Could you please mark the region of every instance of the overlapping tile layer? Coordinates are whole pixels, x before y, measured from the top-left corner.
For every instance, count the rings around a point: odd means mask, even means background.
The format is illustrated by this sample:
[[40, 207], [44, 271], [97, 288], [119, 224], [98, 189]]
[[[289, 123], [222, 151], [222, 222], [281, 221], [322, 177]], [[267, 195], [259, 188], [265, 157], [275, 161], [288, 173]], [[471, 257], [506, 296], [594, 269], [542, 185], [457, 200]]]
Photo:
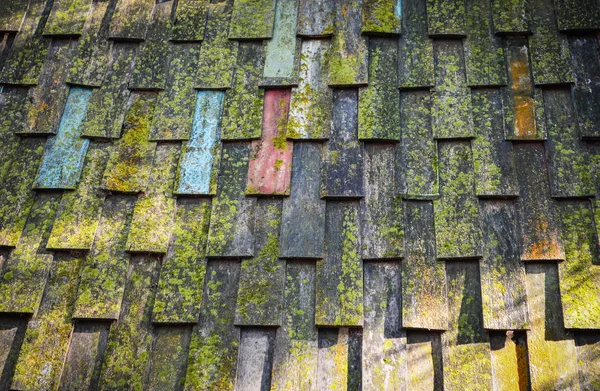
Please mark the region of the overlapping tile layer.
[[600, 390], [600, 0], [0, 0], [0, 390], [371, 391]]

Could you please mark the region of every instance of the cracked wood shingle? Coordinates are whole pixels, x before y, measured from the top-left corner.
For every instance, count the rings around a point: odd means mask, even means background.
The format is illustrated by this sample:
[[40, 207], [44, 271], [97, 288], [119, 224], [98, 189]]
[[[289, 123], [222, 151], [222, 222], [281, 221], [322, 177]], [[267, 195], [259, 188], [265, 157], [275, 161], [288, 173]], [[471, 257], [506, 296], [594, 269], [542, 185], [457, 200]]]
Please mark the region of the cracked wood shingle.
[[224, 91], [198, 91], [196, 99], [194, 115], [189, 140], [183, 143], [177, 179], [176, 195], [215, 195], [216, 189], [221, 152], [220, 133], [220, 126], [221, 114], [224, 96]]
[[64, 250], [90, 250], [93, 244], [96, 231], [100, 217], [105, 195], [100, 188], [103, 173], [112, 149], [112, 144], [92, 142], [89, 147], [86, 155], [80, 180], [74, 191], [64, 192], [61, 201], [47, 244], [47, 249]]
[[364, 259], [398, 259], [404, 257], [404, 223], [402, 202], [396, 191], [394, 178], [395, 164], [395, 146], [388, 144], [365, 144], [364, 149], [364, 161], [365, 165], [364, 172], [365, 196], [361, 203], [362, 255]]
[[175, 221], [171, 241], [165, 257], [162, 262], [160, 278], [158, 283], [156, 299], [154, 303], [153, 316], [153, 323], [195, 323], [199, 320], [206, 269], [206, 263], [205, 256], [210, 216], [210, 201], [205, 199], [189, 198], [181, 198], [177, 200]]
[[286, 140], [291, 90], [287, 89], [271, 89], [265, 90], [261, 139], [253, 141], [251, 146], [246, 195], [289, 195], [292, 167], [293, 142]]
[[363, 152], [358, 137], [357, 129], [358, 125], [358, 89], [335, 89], [333, 93], [333, 100], [331, 129], [331, 137], [324, 147], [323, 154], [321, 185], [321, 198], [362, 198], [364, 193], [363, 176]]
[[434, 60], [433, 41], [428, 36], [428, 29], [426, 11], [426, 0], [403, 0], [402, 36], [400, 40], [398, 81], [400, 88], [424, 88], [434, 86]]
[[283, 200], [281, 238], [280, 236], [281, 256], [287, 258], [304, 258], [315, 259], [322, 258], [325, 239], [325, 216], [326, 202], [320, 198], [320, 166], [322, 151], [322, 147], [320, 143], [296, 142], [293, 158], [290, 196]]
[[298, 86], [292, 89], [289, 118], [287, 132], [287, 137], [291, 139], [308, 139], [320, 140], [329, 138], [331, 131], [333, 92], [327, 85], [327, 54], [330, 49], [330, 41], [317, 39], [302, 40], [299, 80]]
[[504, 88], [503, 99], [504, 118], [505, 124], [505, 136], [507, 140], [546, 140], [546, 134], [545, 114], [541, 89], [534, 87], [529, 59], [529, 48], [526, 39], [522, 37], [505, 38], [505, 52], [507, 57], [508, 75], [508, 87]]
[[296, 262], [287, 262], [285, 273], [286, 277], [284, 295], [283, 319], [282, 324], [276, 335], [275, 344], [271, 387], [271, 391], [296, 390], [317, 390], [318, 332], [314, 324], [315, 308], [314, 304], [315, 296], [315, 267], [313, 262]]
[[121, 133], [130, 95], [128, 84], [138, 50], [137, 44], [129, 43], [114, 43], [111, 48], [110, 60], [105, 78], [100, 88], [94, 89], [83, 125], [83, 137], [116, 139], [121, 137]]
[[87, 255], [82, 268], [73, 317], [80, 319], [107, 319], [114, 320], [118, 319], [123, 294], [125, 287], [129, 258], [125, 251], [126, 242], [135, 200], [134, 196], [116, 196], [106, 197], [92, 248]]
[[282, 201], [278, 199], [259, 199], [255, 211], [255, 258], [241, 260], [240, 275], [234, 324], [242, 326], [280, 326], [282, 319], [283, 296], [285, 277], [285, 263], [279, 260], [279, 236], [281, 221]]
[[431, 201], [406, 201], [405, 206], [406, 257], [402, 262], [402, 327], [412, 329], [445, 330], [448, 325], [447, 315], [446, 274], [445, 262], [437, 261], [435, 251], [434, 212]]
[[156, 93], [136, 93], [131, 96], [127, 105], [122, 135], [115, 143], [104, 173], [102, 184], [102, 188], [113, 192], [136, 193], [146, 190], [151, 170], [157, 142], [148, 141], [150, 122], [154, 112], [156, 97]]
[[539, 143], [521, 143], [515, 145], [515, 160], [517, 171], [517, 179], [520, 190], [520, 196], [517, 203], [520, 245], [521, 249], [521, 259], [525, 261], [556, 260], [564, 260], [564, 254], [553, 200], [550, 197], [550, 186], [548, 179], [546, 156], [544, 145]]
[[189, 391], [205, 389], [233, 390], [234, 386], [239, 352], [240, 336], [240, 328], [234, 326], [235, 306], [240, 270], [240, 263], [236, 261], [217, 260], [208, 262], [207, 269], [207, 281], [204, 288], [202, 310], [199, 324], [194, 327], [191, 339], [184, 390]]
[[[479, 267], [477, 262], [449, 262], [446, 267], [448, 290], [448, 330], [442, 334], [443, 356], [444, 390], [450, 391], [461, 390], [488, 390], [492, 388], [492, 371], [490, 347], [488, 334], [484, 329], [482, 313], [482, 302], [480, 284]], [[467, 377], [468, 385], [464, 384]]]
[[254, 217], [257, 199], [245, 197], [249, 156], [249, 143], [244, 142], [224, 143], [222, 148], [220, 172], [219, 176], [217, 194], [213, 199], [208, 241], [208, 249], [207, 256], [212, 257], [252, 257], [254, 253], [254, 244], [255, 222]]
[[475, 173], [475, 189], [477, 197], [497, 197], [518, 196], [519, 192], [517, 185], [513, 148], [511, 141], [506, 141], [503, 130], [502, 101], [502, 93], [500, 89], [477, 89], [472, 92], [473, 117], [475, 137], [471, 142], [473, 154], [473, 162]]
[[431, 96], [428, 90], [421, 91], [402, 91], [400, 103], [400, 126], [402, 133], [397, 152], [396, 163], [397, 186], [399, 194], [406, 199], [429, 199], [436, 198], [439, 194], [438, 171], [438, 153], [437, 142], [433, 138], [431, 118]]
[[79, 271], [84, 255], [56, 254], [52, 262], [47, 279], [45, 289], [37, 312], [29, 323], [25, 336], [24, 342], [21, 347], [11, 387], [15, 389], [58, 389], [59, 384], [73, 328], [70, 318], [73, 303], [76, 297]]
[[563, 88], [544, 88], [543, 93], [548, 133], [547, 152], [547, 158], [549, 170], [551, 193], [553, 197], [578, 197], [593, 196], [595, 192], [587, 148], [584, 142], [580, 140], [578, 125], [570, 87]]
[[399, 141], [401, 131], [400, 124], [400, 114], [399, 110], [400, 100], [397, 77], [398, 65], [397, 61], [398, 51], [398, 39], [377, 38], [369, 38], [369, 65], [368, 69], [369, 87], [360, 87], [358, 102], [358, 134], [359, 140], [382, 140]]
[[522, 330], [529, 328], [529, 318], [528, 314], [525, 269], [520, 257], [516, 220], [517, 221], [516, 203], [511, 200], [481, 200], [480, 205], [480, 211], [482, 218], [483, 256], [480, 262], [480, 277], [483, 312], [483, 324], [486, 329], [501, 330]]
[[259, 88], [262, 78], [263, 69], [265, 61], [265, 54], [266, 44], [259, 42], [244, 42], [239, 45], [237, 60], [233, 79], [232, 88], [226, 91], [223, 112], [221, 135], [221, 140], [244, 140], [260, 138], [263, 115], [263, 104], [264, 90]]
[[467, 141], [446, 141], [439, 144], [440, 186], [440, 198], [433, 201], [435, 214], [436, 251], [438, 259], [474, 258], [482, 256], [482, 242], [478, 201], [475, 195], [475, 178], [473, 168], [471, 146]]
[[366, 263], [364, 267], [365, 293], [365, 314], [363, 330], [362, 363], [363, 372], [362, 377], [363, 390], [381, 390], [398, 391], [406, 389], [407, 371], [407, 359], [406, 330], [402, 330], [401, 317], [401, 266], [399, 262], [378, 263]]
[[319, 326], [337, 327], [344, 326], [363, 326], [363, 270], [360, 249], [360, 215], [359, 203], [355, 201], [328, 201], [326, 211], [325, 235], [328, 239], [325, 246], [325, 254], [324, 259], [317, 261], [315, 324]]

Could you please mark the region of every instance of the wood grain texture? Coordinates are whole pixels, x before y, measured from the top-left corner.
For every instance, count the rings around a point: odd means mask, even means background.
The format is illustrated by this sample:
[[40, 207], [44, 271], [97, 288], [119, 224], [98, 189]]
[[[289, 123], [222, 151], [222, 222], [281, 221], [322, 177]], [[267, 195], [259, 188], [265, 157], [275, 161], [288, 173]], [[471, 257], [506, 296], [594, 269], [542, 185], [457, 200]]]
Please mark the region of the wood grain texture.
[[355, 198], [362, 197], [364, 193], [363, 176], [363, 152], [359, 142], [357, 133], [358, 119], [357, 113], [358, 105], [358, 94], [356, 89], [339, 89], [333, 91], [332, 124], [332, 133], [329, 141], [325, 146], [323, 152], [321, 196], [325, 198]]
[[[444, 390], [480, 390], [492, 388], [492, 370], [489, 337], [483, 326], [481, 291], [479, 283], [479, 270], [477, 262], [457, 262], [447, 264], [448, 300], [448, 330], [442, 334], [444, 378]], [[465, 375], [470, 380], [465, 384]]]
[[415, 329], [444, 330], [448, 327], [447, 308], [446, 264], [436, 260], [433, 204], [429, 201], [407, 201], [405, 205], [406, 231], [406, 256], [402, 263], [402, 324], [404, 328]]
[[551, 387], [579, 389], [576, 347], [572, 334], [564, 329], [562, 312], [560, 306], [560, 297], [556, 265], [550, 264], [526, 264], [528, 301], [531, 323], [531, 329], [527, 333], [528, 356], [530, 368], [532, 389], [541, 389]]
[[407, 371], [407, 358], [406, 331], [401, 329], [401, 279], [400, 264], [395, 262], [387, 263], [366, 263], [364, 267], [365, 290], [364, 297], [365, 313], [363, 330], [362, 365], [362, 376], [363, 390], [384, 390], [397, 391], [406, 389]]
[[437, 143], [433, 138], [431, 118], [431, 97], [429, 91], [401, 91], [400, 112], [402, 135], [397, 151], [396, 164], [396, 169], [398, 192], [404, 199], [435, 199], [439, 194], [438, 169], [438, 150]]
[[525, 261], [556, 260], [564, 260], [564, 254], [554, 203], [550, 198], [550, 187], [548, 180], [544, 146], [537, 143], [515, 144], [515, 161], [517, 169], [517, 179], [520, 190], [520, 197], [517, 202], [519, 221], [519, 233], [521, 252], [521, 259]]
[[281, 250], [280, 255], [286, 258], [308, 258], [313, 259], [322, 258], [325, 239], [325, 216], [326, 202], [320, 198], [320, 165], [322, 150], [321, 144], [297, 141], [293, 157], [291, 186], [290, 197], [283, 200], [281, 236], [280, 241]]
[[316, 297], [316, 308], [315, 323], [319, 326], [361, 326], [363, 322], [363, 270], [360, 252], [360, 231], [359, 208], [358, 202], [348, 201], [327, 201], [325, 235], [328, 239], [326, 245], [324, 259], [317, 262]]
[[282, 293], [284, 289], [285, 273], [285, 264], [279, 260], [279, 236], [281, 220], [281, 200], [273, 199], [260, 199], [257, 204], [255, 212], [255, 248], [256, 256], [250, 259], [242, 260], [240, 271], [240, 276], [236, 307], [235, 324], [245, 326], [280, 326], [282, 319], [283, 298]]
[[330, 49], [330, 41], [313, 39], [311, 40], [303, 40], [302, 45], [298, 86], [292, 89], [288, 127], [288, 138], [295, 139], [328, 139], [331, 131], [333, 91], [327, 85], [327, 54]]
[[275, 343], [271, 390], [275, 391], [286, 390], [313, 391], [317, 389], [318, 333], [314, 323], [315, 309], [314, 305], [315, 295], [315, 280], [316, 276], [314, 262], [287, 262], [284, 296], [283, 321], [277, 332]]
[[596, 139], [600, 139], [600, 116], [598, 108], [600, 104], [599, 96], [600, 84], [600, 49], [598, 40], [595, 35], [586, 35], [582, 36], [569, 36], [569, 45], [575, 77], [575, 84], [573, 88], [573, 97], [579, 125], [579, 131], [582, 138]]
[[521, 330], [529, 328], [525, 270], [520, 258], [516, 223], [517, 219], [516, 206], [513, 201], [495, 200], [480, 201], [480, 211], [482, 218], [483, 255], [480, 264], [480, 275], [483, 312], [483, 323], [486, 329], [501, 330]]
[[364, 146], [365, 159], [364, 177], [365, 191], [365, 196], [361, 204], [362, 253], [363, 259], [383, 259], [402, 258], [404, 254], [404, 225], [403, 206], [401, 200], [396, 194], [395, 189], [394, 176], [394, 146], [386, 144], [368, 144]]
[[217, 195], [212, 204], [211, 218], [209, 231], [207, 256], [212, 257], [250, 257], [254, 255], [254, 242], [255, 222], [254, 218], [256, 203], [256, 199], [245, 197], [246, 184], [249, 155], [249, 144], [242, 142], [223, 144], [221, 163]]

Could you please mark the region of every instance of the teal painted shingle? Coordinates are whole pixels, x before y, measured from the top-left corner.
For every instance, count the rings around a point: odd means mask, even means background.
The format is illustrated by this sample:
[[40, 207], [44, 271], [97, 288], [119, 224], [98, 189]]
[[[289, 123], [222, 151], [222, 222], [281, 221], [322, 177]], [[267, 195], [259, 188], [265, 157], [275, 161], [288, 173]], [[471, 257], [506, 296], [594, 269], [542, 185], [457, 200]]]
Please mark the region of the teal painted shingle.
[[81, 138], [81, 127], [93, 90], [73, 87], [70, 91], [57, 134], [49, 138], [46, 147], [35, 186], [36, 188], [74, 189], [79, 181], [84, 161], [89, 145], [89, 139]]

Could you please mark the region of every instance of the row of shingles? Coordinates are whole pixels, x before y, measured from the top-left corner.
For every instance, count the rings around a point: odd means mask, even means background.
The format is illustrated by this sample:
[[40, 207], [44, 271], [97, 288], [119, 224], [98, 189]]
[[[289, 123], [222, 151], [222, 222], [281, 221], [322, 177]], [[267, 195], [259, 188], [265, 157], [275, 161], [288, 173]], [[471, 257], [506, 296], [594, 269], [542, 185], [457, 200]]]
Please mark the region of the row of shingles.
[[[147, 12], [134, 12], [134, 18], [111, 32], [112, 38], [129, 41], [144, 39], [134, 66], [131, 62], [119, 81], [124, 84], [123, 95], [129, 95], [127, 88], [135, 90], [129, 98], [128, 110], [122, 134], [109, 161], [102, 183], [103, 188], [112, 192], [139, 194], [136, 201], [128, 195], [110, 197], [128, 203], [116, 208], [121, 211], [118, 219], [123, 236], [112, 248], [120, 254], [102, 279], [94, 272], [96, 261], [89, 265], [89, 288], [111, 286], [115, 307], [106, 317], [117, 320], [103, 346], [99, 338], [107, 332], [101, 328], [95, 330], [96, 337], [90, 339], [85, 332], [73, 335], [75, 340], [81, 339], [81, 344], [73, 344], [73, 364], [65, 367], [74, 382], [88, 382], [98, 375], [103, 389], [130, 383], [159, 389], [175, 377], [177, 382], [182, 375], [181, 368], [177, 368], [189, 342], [189, 327], [151, 327], [154, 305], [157, 319], [160, 315], [160, 309], [178, 277], [190, 279], [186, 298], [195, 306], [197, 291], [193, 285], [204, 277], [201, 267], [202, 257], [196, 258], [196, 245], [202, 238], [206, 208], [206, 200], [178, 200], [173, 198], [181, 141], [189, 138], [195, 94], [193, 88], [193, 64], [196, 60], [203, 29], [205, 2], [198, 4], [181, 3], [177, 10], [173, 38], [177, 43], [167, 42], [172, 24], [173, 2], [143, 4]], [[103, 362], [101, 372], [79, 371], [81, 356], [88, 360], [87, 368], [94, 368], [93, 363]], [[182, 344], [178, 361], [167, 360], [175, 341]], [[159, 259], [167, 252], [164, 263], [170, 267], [163, 270], [164, 277], [159, 280]], [[113, 30], [128, 14], [122, 11], [118, 20], [112, 22]], [[202, 31], [184, 28], [191, 23], [200, 25]], [[97, 319], [105, 316], [90, 313], [83, 316]], [[128, 2], [119, 2], [118, 7], [130, 8]], [[190, 303], [169, 303], [176, 308]], [[173, 69], [172, 73], [164, 74], [167, 66]], [[86, 350], [96, 353], [91, 355], [82, 353]], [[152, 21], [146, 33], [148, 18]], [[181, 270], [182, 266], [190, 266], [189, 270]], [[127, 86], [129, 75], [133, 78]]]
[[[236, 295], [239, 306], [245, 307], [237, 288], [242, 278], [249, 284], [269, 282], [258, 268], [269, 265], [277, 270], [277, 247], [273, 248], [273, 232], [277, 227], [277, 203], [267, 202], [263, 203], [246, 197], [250, 146], [248, 141], [241, 141], [260, 137], [264, 91], [259, 89], [265, 58], [265, 48], [260, 39], [270, 37], [273, 20], [265, 21], [250, 17], [248, 4], [210, 4], [205, 43], [200, 53], [200, 63], [196, 85], [200, 90], [197, 95], [196, 112], [190, 140], [181, 161], [178, 190], [182, 194], [215, 194], [205, 232], [206, 255], [212, 258], [207, 265], [200, 321], [193, 328], [185, 378], [185, 389], [232, 389], [238, 376], [238, 383], [252, 387], [257, 382], [261, 383], [261, 367], [253, 368], [252, 364], [264, 361], [272, 334], [263, 328], [254, 330], [237, 328], [236, 323], [245, 324], [239, 318], [242, 314], [257, 321], [263, 307], [252, 308], [256, 301], [254, 287], [248, 286], [246, 308], [236, 312]], [[185, 306], [178, 311], [169, 303], [167, 314], [180, 312], [180, 321], [191, 322], [199, 320], [190, 305], [198, 307], [200, 297], [190, 296], [190, 291], [196, 289], [205, 279], [201, 269], [192, 276], [183, 263], [172, 267], [171, 280], [160, 278], [172, 286], [160, 291], [177, 297], [184, 293]], [[274, 3], [260, 2], [254, 6], [266, 10], [266, 19], [274, 16]], [[173, 292], [178, 277], [177, 273], [186, 277], [178, 295]], [[232, 38], [240, 38], [240, 34], [256, 41], [240, 43], [228, 40], [227, 33]], [[255, 243], [261, 250], [255, 258]], [[255, 240], [255, 226], [262, 227], [258, 233]], [[225, 93], [206, 89], [226, 89]], [[270, 324], [259, 319], [260, 326]], [[277, 107], [278, 101], [272, 100], [271, 105]], [[219, 138], [226, 141], [219, 147]], [[204, 215], [208, 217], [208, 203]], [[203, 173], [196, 172], [199, 167]]]
[[[79, 125], [81, 122], [81, 115], [78, 116], [77, 114], [81, 114], [85, 113], [85, 107], [81, 107], [82, 105], [80, 101], [82, 100], [80, 96], [77, 96], [77, 97], [73, 99], [77, 99], [76, 100], [72, 106], [73, 106], [76, 114], [74, 114], [69, 111], [69, 104], [71, 101], [69, 100], [67, 104], [67, 108], [65, 111], [65, 118], [71, 119], [70, 120], [71, 122], [75, 121], [75, 122], [79, 121]], [[102, 163], [99, 161], [103, 160], [102, 157], [102, 153], [92, 150], [88, 156], [88, 158], [92, 160], [92, 162], [90, 165], [86, 166], [86, 168], [90, 168], [93, 171], [98, 168], [93, 165], [96, 164], [96, 163], [101, 165]], [[46, 374], [50, 376], [42, 376], [41, 377], [41, 378], [34, 380], [37, 381], [53, 381], [57, 379], [52, 379], [56, 373], [56, 370], [54, 370], [58, 368], [53, 368], [53, 371], [50, 371], [53, 373]], [[30, 344], [30, 345], [33, 344], [35, 348], [35, 345], [36, 343], [43, 339], [44, 338], [33, 338], [33, 340]], [[67, 134], [62, 138], [69, 138], [69, 137], [73, 138], [77, 138], [78, 136], [79, 135]], [[67, 167], [63, 167], [63, 169], [66, 168], [65, 172], [66, 171], [73, 170], [73, 168], [69, 165], [65, 166]], [[84, 239], [84, 243], [82, 245], [81, 243], [75, 246], [77, 249], [77, 246], [81, 246], [85, 247], [85, 239], [92, 239], [85, 237], [87, 238], [82, 238]], [[76, 213], [81, 211], [80, 209], [79, 211], [75, 210], [75, 217], [82, 217], [81, 214], [82, 213], [79, 213], [79, 215]], [[42, 170], [40, 173], [40, 178], [42, 178], [45, 176], [47, 176]], [[86, 190], [94, 190], [92, 189], [88, 189], [84, 188], [87, 186], [81, 186], [80, 187], [81, 190], [81, 187], [84, 187], [83, 192], [87, 194]], [[77, 128], [77, 123], [70, 123], [71, 127], [73, 127]], [[65, 222], [67, 221], [63, 221], [64, 224], [61, 226], [69, 225], [69, 223], [73, 221], [71, 221]], [[90, 228], [92, 228], [89, 232], [93, 235], [95, 230], [91, 226]], [[56, 247], [62, 248], [65, 248], [63, 243]], [[99, 194], [95, 194], [94, 191], [91, 191], [91, 193], [93, 193], [92, 197], [90, 198], [94, 198], [93, 196], [96, 195], [101, 195]], [[88, 232], [88, 230], [83, 230], [84, 232], [84, 234], [83, 236], [88, 236], [90, 235], [85, 235], [85, 233], [89, 233]], [[76, 197], [75, 200], [75, 204], [77, 204], [79, 200]], [[79, 239], [82, 239], [79, 236], [78, 238], [75, 238], [76, 243]], [[85, 221], [85, 223], [94, 223], [94, 221], [90, 222], [91, 221]], [[50, 149], [50, 153], [48, 155], [52, 156], [52, 149]], [[93, 202], [98, 200], [91, 200], [92, 202], [97, 204], [99, 202]], [[131, 56], [127, 57], [131, 63]], [[68, 246], [70, 245], [68, 243], [66, 248], [73, 248]], [[97, 174], [97, 172], [93, 172], [92, 175]], [[54, 353], [51, 351], [53, 350], [49, 350], [50, 354]], [[96, 217], [98, 216], [91, 216], [93, 221], [93, 218]], [[69, 228], [71, 229], [72, 232], [73, 227], [66, 227]], [[117, 224], [121, 222], [122, 221], [116, 221]], [[66, 236], [70, 236], [67, 234], [70, 232], [66, 232]], [[32, 346], [26, 345], [24, 346], [26, 347], [30, 347]], [[100, 199], [100, 205], [103, 199]], [[80, 205], [75, 205], [77, 210], [77, 206], [82, 206]], [[104, 157], [104, 163], [105, 161], [106, 163], [106, 159]], [[115, 232], [111, 232], [108, 234], [112, 234]], [[42, 316], [42, 324], [44, 319]], [[134, 318], [134, 321], [138, 321], [140, 319], [136, 320]], [[60, 360], [60, 356], [56, 359]], [[71, 131], [75, 130], [76, 129], [71, 129]], [[89, 216], [82, 216], [85, 217], [91, 217]], [[92, 209], [92, 215], [94, 211]], [[104, 256], [107, 254], [101, 254]], [[18, 370], [21, 367], [17, 367]], [[17, 377], [17, 383], [19, 379]], [[84, 178], [85, 176], [85, 171], [84, 173]], [[61, 232], [64, 234], [65, 234], [65, 232]], [[116, 287], [118, 291], [118, 289], [120, 288]], [[24, 358], [27, 359], [28, 356]], [[57, 155], [55, 152], [54, 155]], [[106, 157], [106, 154], [103, 156]], [[70, 217], [74, 217], [72, 216], [67, 216]], [[51, 300], [52, 300], [52, 298], [48, 299]], [[60, 319], [60, 317], [56, 318], [59, 319]], [[76, 119], [73, 117], [77, 117]], [[88, 186], [90, 185], [88, 182]], [[47, 187], [51, 187], [53, 186], [49, 186]], [[74, 359], [78, 359], [77, 357]], [[107, 8], [105, 7], [104, 7], [105, 9]], [[80, 201], [79, 204], [81, 204]], [[118, 217], [117, 220], [119, 220]], [[32, 331], [35, 332], [35, 330]], [[44, 378], [45, 377], [45, 379], [41, 379]], [[62, 122], [61, 125], [62, 127]], [[59, 154], [60, 156], [60, 151]], [[102, 172], [101, 170], [100, 173]], [[69, 206], [68, 204], [67, 207]], [[91, 205], [86, 205], [89, 206]], [[44, 341], [47, 342], [49, 341]]]
[[[513, 74], [521, 74], [519, 79], [528, 83], [520, 85], [527, 90], [536, 89], [539, 96], [536, 109], [521, 127], [530, 129], [529, 139], [547, 139], [546, 145], [517, 145], [517, 164], [523, 199], [520, 203], [524, 260], [558, 260], [558, 274], [554, 265], [527, 265], [529, 301], [547, 301], [546, 310], [538, 303], [530, 304], [532, 326], [529, 335], [529, 358], [532, 365], [532, 384], [538, 388], [549, 382], [560, 383], [567, 387], [578, 384], [585, 389], [590, 388], [597, 375], [595, 360], [577, 369], [576, 356], [581, 363], [597, 351], [597, 338], [583, 330], [598, 328], [597, 283], [597, 268], [594, 260], [599, 252], [593, 226], [593, 209], [588, 198], [594, 195], [594, 182], [599, 181], [591, 168], [587, 147], [581, 138], [594, 138], [595, 121], [588, 108], [595, 103], [589, 95], [594, 83], [586, 72], [593, 72], [598, 66], [596, 50], [587, 51], [587, 58], [582, 56], [581, 48], [587, 44], [595, 45], [596, 41], [587, 31], [597, 30], [598, 3], [590, 2], [581, 4], [536, 2], [530, 5], [532, 34], [526, 43], [524, 39], [514, 41], [519, 49], [512, 52], [523, 59], [509, 63]], [[534, 280], [536, 284], [546, 283], [545, 288], [531, 286]], [[527, 49], [531, 49], [531, 68], [528, 62]], [[548, 364], [547, 356], [552, 356], [556, 364]], [[536, 170], [523, 172], [525, 164]], [[583, 13], [580, 5], [589, 11]], [[578, 330], [570, 333], [564, 329]]]
[[[435, 73], [421, 76], [423, 87], [435, 80], [431, 131], [438, 127], [437, 138], [453, 138], [474, 137], [475, 166], [478, 185], [475, 189], [472, 158], [469, 143], [458, 141], [439, 141], [440, 198], [434, 201], [435, 228], [437, 257], [452, 259], [479, 258], [482, 254], [478, 205], [476, 196], [515, 196], [514, 167], [510, 163], [511, 153], [496, 130], [502, 129], [492, 114], [499, 106], [497, 90], [473, 91], [473, 103], [466, 85], [502, 85], [505, 78], [502, 66], [503, 56], [490, 50], [490, 43], [498, 49], [498, 41], [492, 40], [490, 23], [473, 25], [475, 17], [468, 18], [469, 24], [465, 25], [465, 11], [478, 13], [482, 11], [470, 3], [454, 2], [439, 4], [430, 4], [430, 33], [434, 35], [462, 36], [469, 29], [469, 38], [466, 42], [466, 67], [459, 41], [438, 40], [434, 42]], [[488, 337], [483, 328], [480, 289], [477, 283], [479, 271], [476, 264], [450, 262], [445, 276], [438, 273], [437, 284], [445, 289], [446, 279], [448, 284], [449, 316], [448, 331], [443, 334], [444, 380], [446, 388], [461, 387], [458, 382], [460, 373], [467, 367], [462, 365], [461, 356], [478, 356], [479, 365], [469, 367], [477, 373], [477, 386], [490, 388], [491, 368]], [[487, 254], [482, 261], [483, 280], [503, 277], [498, 275], [491, 276], [489, 268], [497, 260]], [[437, 192], [436, 173], [418, 178], [420, 185], [429, 190], [433, 187]], [[420, 149], [433, 150], [431, 157], [437, 159], [436, 145], [425, 139]], [[426, 104], [420, 111], [425, 111], [418, 122], [413, 120], [413, 129], [417, 123], [427, 123], [429, 115]], [[461, 329], [456, 321], [463, 317], [469, 318], [470, 330]], [[472, 103], [476, 113], [474, 125], [469, 122]], [[412, 99], [428, 100], [430, 94], [426, 92]], [[421, 42], [428, 42], [421, 27], [420, 38]], [[459, 310], [461, 301], [466, 299], [469, 305]], [[471, 68], [487, 70], [485, 74], [473, 72]], [[430, 159], [428, 168], [437, 166], [437, 162]], [[461, 235], [454, 235], [456, 226], [461, 228]], [[504, 269], [504, 282], [511, 277]], [[435, 17], [439, 15], [445, 16], [437, 24]], [[410, 249], [405, 265], [410, 266]], [[505, 314], [517, 309], [510, 305]], [[494, 286], [483, 285], [494, 293]], [[414, 172], [409, 171], [409, 179], [414, 178]], [[445, 299], [445, 295], [438, 295], [438, 300]], [[447, 328], [442, 319], [440, 328]], [[428, 173], [432, 169], [416, 171]], [[488, 64], [480, 63], [487, 57]], [[516, 254], [511, 254], [514, 264]], [[482, 13], [489, 14], [489, 8]], [[420, 194], [426, 197], [432, 194]]]
[[[68, 61], [74, 46], [69, 40], [51, 40], [42, 36], [46, 26], [50, 27], [56, 18], [48, 17], [50, 3], [34, 2], [11, 5], [18, 8], [8, 21], [15, 22], [13, 27], [3, 24], [2, 29], [19, 30], [8, 51], [7, 59], [2, 70], [3, 97], [3, 144], [7, 158], [3, 167], [3, 246], [16, 247], [7, 257], [2, 266], [3, 310], [9, 323], [3, 330], [1, 383], [3, 388], [14, 387], [50, 387], [60, 369], [60, 354], [70, 333], [70, 324], [64, 322], [63, 312], [67, 311], [74, 287], [73, 282], [79, 260], [77, 256], [55, 258], [44, 249], [62, 192], [34, 193], [32, 187], [42, 154], [45, 138], [37, 137], [21, 138], [15, 134], [34, 136], [55, 134], [68, 125], [59, 124], [68, 91], [64, 83]], [[21, 321], [20, 332], [9, 314], [34, 315], [25, 332], [25, 323]], [[49, 376], [39, 382], [29, 376], [28, 368], [41, 369], [43, 365]], [[71, 112], [66, 114], [77, 122], [80, 113]]]
[[[38, 310], [29, 324], [17, 363], [15, 376], [12, 382], [14, 388], [44, 388], [57, 387], [71, 328], [70, 316], [75, 293], [78, 271], [83, 256], [68, 256], [63, 253], [57, 253], [51, 267], [49, 279], [46, 284], [43, 268], [38, 268], [38, 281], [27, 283], [33, 289], [40, 284], [47, 285]], [[52, 74], [53, 85], [44, 86], [44, 92], [39, 95], [41, 102], [28, 112], [41, 119], [41, 123], [49, 132], [58, 134], [48, 140], [36, 184], [38, 188], [53, 189], [76, 188], [89, 141], [80, 139], [81, 127], [91, 93], [90, 89], [72, 88], [63, 113], [59, 113], [61, 99], [57, 99], [57, 103], [44, 106], [43, 97], [56, 99], [55, 90], [63, 91], [66, 97], [68, 89], [64, 83], [69, 68], [67, 64], [68, 56], [57, 56], [62, 62]], [[83, 222], [87, 225], [95, 223], [86, 220], [78, 206], [99, 206], [94, 197], [100, 194], [87, 187], [92, 186], [98, 169], [106, 160], [106, 148], [94, 145], [87, 156], [90, 161], [85, 169], [83, 185], [78, 187], [86, 195], [86, 189], [90, 191], [92, 197], [86, 197], [83, 201], [66, 194], [59, 208], [63, 224], [54, 224], [58, 231], [65, 227], [72, 232], [76, 228], [68, 225], [84, 217]], [[80, 33], [78, 27], [68, 23], [62, 25], [63, 11], [57, 7], [51, 13], [49, 24], [50, 34], [64, 36], [76, 35]], [[95, 227], [86, 227], [70, 243], [81, 241], [91, 243], [90, 233], [93, 237]], [[75, 20], [81, 28], [85, 19], [86, 10], [62, 3], [70, 10], [76, 9], [81, 18], [68, 18], [64, 20]], [[106, 4], [97, 4], [101, 14], [106, 11]], [[57, 130], [52, 129], [53, 123], [60, 123]], [[37, 293], [33, 292], [31, 300], [36, 301]], [[97, 218], [92, 209], [92, 219]], [[64, 230], [58, 234], [70, 234]], [[46, 352], [40, 357], [40, 349]], [[57, 41], [53, 41], [50, 52], [54, 46]], [[51, 238], [54, 233], [46, 232]], [[46, 106], [51, 106], [50, 110], [45, 110]], [[39, 290], [43, 290], [44, 286], [39, 286]], [[58, 334], [53, 330], [62, 330]], [[97, 16], [95, 9], [91, 12]]]

